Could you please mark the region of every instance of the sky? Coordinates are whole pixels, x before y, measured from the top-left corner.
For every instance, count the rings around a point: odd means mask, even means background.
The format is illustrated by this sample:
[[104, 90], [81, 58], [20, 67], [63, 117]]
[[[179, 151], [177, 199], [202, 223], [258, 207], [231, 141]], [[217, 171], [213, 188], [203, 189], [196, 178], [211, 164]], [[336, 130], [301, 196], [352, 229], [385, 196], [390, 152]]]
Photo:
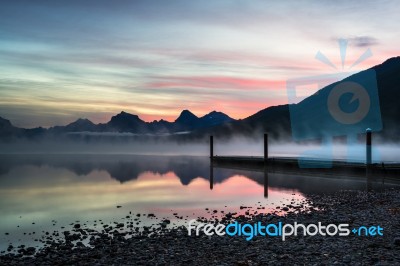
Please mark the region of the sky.
[[[236, 119], [243, 119], [269, 106], [288, 103], [286, 83], [289, 79], [327, 75], [350, 71], [359, 71], [381, 63], [390, 57], [399, 56], [400, 38], [400, 6], [397, 1], [255, 1], [187, 1], [183, 0], [105, 1], [101, 0], [33, 1], [6, 0], [1, 2], [0, 11], [0, 117], [8, 119], [16, 126], [28, 128], [65, 125], [81, 118], [87, 118], [96, 123], [108, 122], [112, 116], [122, 111], [138, 115], [143, 121], [163, 120], [174, 121], [183, 109], [188, 109], [198, 116], [202, 116], [214, 110], [223, 112]], [[346, 56], [343, 67], [338, 43], [342, 39], [347, 40]], [[318, 52], [324, 55], [336, 68], [315, 59]], [[370, 56], [358, 64], [350, 68], [369, 48]], [[314, 93], [315, 89], [312, 85], [304, 90], [305, 95]]]

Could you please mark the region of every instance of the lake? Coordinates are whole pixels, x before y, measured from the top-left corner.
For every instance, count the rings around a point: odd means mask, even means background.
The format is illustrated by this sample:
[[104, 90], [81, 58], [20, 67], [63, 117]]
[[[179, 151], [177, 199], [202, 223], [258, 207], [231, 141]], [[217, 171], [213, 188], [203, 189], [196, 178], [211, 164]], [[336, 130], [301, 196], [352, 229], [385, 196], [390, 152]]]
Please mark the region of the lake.
[[[283, 213], [276, 207], [307, 200], [307, 194], [330, 193], [345, 189], [366, 190], [368, 183], [365, 178], [304, 176], [293, 174], [268, 173], [239, 170], [216, 168], [211, 169], [209, 159], [205, 157], [189, 156], [89, 155], [0, 155], [0, 250], [5, 251], [10, 243], [14, 245], [42, 246], [41, 240], [46, 240], [47, 233], [66, 230], [74, 223], [80, 223], [94, 229], [101, 230], [105, 224], [110, 224], [140, 215], [136, 222], [138, 226], [156, 223], [153, 217], [144, 215], [151, 213], [158, 217], [171, 220], [171, 224], [185, 224], [188, 220], [199, 217], [208, 217], [229, 212], [244, 212], [250, 210], [254, 212], [274, 212]], [[399, 185], [390, 181], [378, 179], [368, 185], [376, 190]]]

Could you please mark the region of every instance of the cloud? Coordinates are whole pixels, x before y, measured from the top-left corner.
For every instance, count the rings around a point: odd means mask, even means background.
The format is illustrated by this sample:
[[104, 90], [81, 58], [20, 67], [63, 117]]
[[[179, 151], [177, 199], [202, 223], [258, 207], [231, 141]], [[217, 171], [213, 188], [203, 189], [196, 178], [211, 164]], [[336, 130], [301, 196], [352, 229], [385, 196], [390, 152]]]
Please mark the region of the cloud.
[[204, 76], [200, 77], [171, 77], [159, 78], [162, 80], [153, 82], [147, 84], [146, 87], [153, 88], [209, 88], [226, 89], [249, 90], [259, 90], [276, 89], [280, 89], [285, 87], [285, 81], [281, 80], [255, 79], [257, 78], [244, 78], [224, 76]]
[[376, 38], [369, 36], [356, 36], [358, 37], [353, 37], [348, 39], [350, 44], [357, 47], [369, 47], [374, 46], [379, 44], [379, 42]]
[[[214, 109], [225, 112], [235, 118], [243, 118], [256, 112], [265, 107], [287, 101], [285, 80], [301, 76], [313, 76], [326, 73], [327, 69], [312, 58], [318, 49], [324, 52], [335, 64], [339, 64], [338, 47], [332, 45], [331, 36], [350, 36], [350, 46], [363, 47], [381, 44], [373, 49], [374, 58], [358, 66], [364, 68], [370, 67], [372, 62], [379, 63], [398, 53], [399, 40], [396, 36], [397, 16], [400, 5], [389, 1], [381, 5], [369, 0], [360, 5], [357, 1], [321, 2], [299, 2], [294, 0], [281, 2], [251, 1], [230, 1], [204, 2], [177, 0], [165, 4], [162, 0], [148, 1], [120, 1], [116, 4], [106, 0], [70, 1], [41, 0], [37, 1], [10, 1], [0, 9], [0, 31], [2, 35], [0, 42], [0, 112], [22, 126], [65, 124], [81, 117], [87, 117], [96, 122], [106, 122], [111, 115], [123, 110], [137, 114], [147, 120], [165, 118], [173, 121], [181, 110], [187, 108], [202, 115]], [[345, 62], [354, 62], [360, 54], [349, 49]]]

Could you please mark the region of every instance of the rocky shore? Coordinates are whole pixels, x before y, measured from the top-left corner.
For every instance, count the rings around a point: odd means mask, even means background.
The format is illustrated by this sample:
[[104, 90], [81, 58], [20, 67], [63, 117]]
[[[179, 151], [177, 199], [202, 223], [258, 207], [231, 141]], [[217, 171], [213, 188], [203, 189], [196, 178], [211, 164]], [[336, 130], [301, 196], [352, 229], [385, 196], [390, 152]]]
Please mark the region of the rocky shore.
[[[199, 218], [197, 222], [217, 224], [227, 224], [237, 221], [241, 223], [292, 223], [315, 224], [319, 222], [325, 225], [347, 223], [350, 229], [362, 226], [379, 226], [383, 228], [383, 236], [359, 236], [352, 233], [348, 236], [302, 236], [290, 236], [284, 241], [278, 237], [256, 236], [248, 242], [243, 236], [208, 236], [204, 234], [189, 236], [186, 226], [171, 227], [169, 219], [159, 219], [156, 225], [149, 227], [137, 227], [136, 223], [125, 220], [112, 226], [105, 225], [103, 230], [94, 230], [78, 224], [72, 225], [69, 231], [57, 232], [58, 240], [47, 237], [47, 246], [39, 250], [32, 247], [9, 247], [10, 253], [0, 255], [0, 265], [269, 265], [400, 265], [400, 190], [389, 190], [381, 192], [342, 191], [332, 195], [309, 195], [307, 202], [298, 202], [288, 205], [275, 207], [285, 211], [286, 215], [280, 216], [277, 212], [263, 213], [261, 208], [242, 211], [248, 207], [242, 206], [240, 213], [224, 213], [218, 210], [210, 210], [210, 213], [221, 214], [210, 219]], [[154, 213], [146, 215], [150, 217], [155, 217]]]

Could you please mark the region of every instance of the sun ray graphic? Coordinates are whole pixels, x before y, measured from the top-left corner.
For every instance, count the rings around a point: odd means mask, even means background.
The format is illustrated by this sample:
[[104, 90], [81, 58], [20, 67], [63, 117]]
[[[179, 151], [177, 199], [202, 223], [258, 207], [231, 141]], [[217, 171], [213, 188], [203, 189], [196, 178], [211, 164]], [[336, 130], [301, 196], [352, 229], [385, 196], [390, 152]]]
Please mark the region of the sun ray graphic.
[[[339, 39], [338, 41], [340, 52], [342, 66], [342, 70], [344, 69], [345, 65], [347, 51], [348, 41], [347, 39]], [[328, 57], [324, 55], [321, 51], [318, 51], [315, 57], [316, 59], [324, 64], [329, 66], [336, 70], [339, 68], [331, 62]], [[361, 63], [369, 58], [373, 55], [371, 50], [369, 47], [363, 54], [358, 57], [358, 59], [347, 69], [351, 69], [355, 66]]]

